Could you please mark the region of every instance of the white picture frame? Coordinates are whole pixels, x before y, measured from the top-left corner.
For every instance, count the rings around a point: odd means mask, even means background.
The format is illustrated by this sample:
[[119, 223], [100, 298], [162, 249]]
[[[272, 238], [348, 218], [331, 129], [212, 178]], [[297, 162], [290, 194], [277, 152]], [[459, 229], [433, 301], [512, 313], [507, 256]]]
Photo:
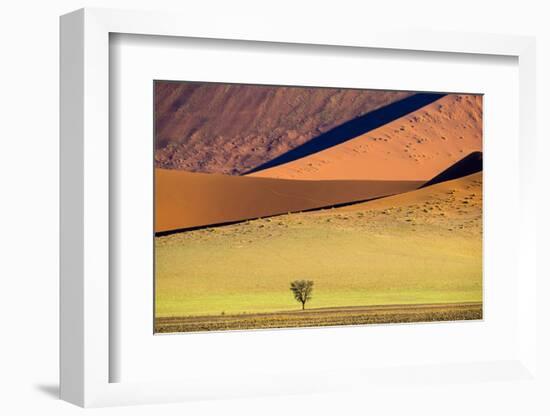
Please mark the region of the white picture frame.
[[[312, 26], [307, 32], [292, 27], [281, 30], [274, 25], [250, 23], [237, 27], [221, 18], [206, 26], [202, 21], [185, 20], [176, 14], [98, 9], [82, 9], [61, 17], [61, 314], [61, 371], [61, 398], [83, 407], [181, 401], [197, 399], [243, 397], [271, 394], [318, 393], [348, 389], [352, 383], [359, 394], [366, 386], [399, 384], [416, 378], [429, 385], [435, 380], [459, 379], [466, 383], [480, 383], [486, 379], [522, 383], [528, 380], [537, 389], [543, 383], [536, 359], [537, 339], [536, 266], [536, 229], [534, 181], [535, 141], [535, 40], [529, 37], [460, 33], [437, 33], [356, 28], [329, 34], [321, 27]], [[334, 369], [321, 378], [313, 373], [306, 384], [284, 373], [264, 379], [232, 384], [232, 374], [221, 374], [219, 381], [197, 377], [179, 381], [113, 382], [110, 367], [119, 358], [110, 347], [110, 311], [114, 308], [109, 278], [112, 265], [109, 249], [110, 229], [110, 172], [113, 168], [109, 155], [109, 107], [110, 87], [109, 64], [109, 34], [121, 34], [263, 42], [276, 42], [282, 44], [321, 45], [344, 48], [369, 48], [390, 50], [428, 51], [442, 54], [499, 55], [517, 58], [519, 69], [519, 99], [520, 175], [519, 180], [521, 201], [517, 243], [514, 247], [522, 277], [517, 294], [518, 344], [515, 355], [506, 360], [418, 365], [413, 371], [385, 368], [353, 371]], [[487, 389], [487, 397], [497, 392]]]

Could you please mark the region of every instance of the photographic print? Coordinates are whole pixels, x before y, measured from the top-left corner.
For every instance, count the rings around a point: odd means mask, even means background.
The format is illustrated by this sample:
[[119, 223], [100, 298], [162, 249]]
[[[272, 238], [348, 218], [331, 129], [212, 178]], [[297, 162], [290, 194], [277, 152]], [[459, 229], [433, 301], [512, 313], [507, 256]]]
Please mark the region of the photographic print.
[[482, 95], [335, 88], [164, 81], [154, 81], [154, 167], [155, 333], [166, 333], [471, 320], [482, 319]]

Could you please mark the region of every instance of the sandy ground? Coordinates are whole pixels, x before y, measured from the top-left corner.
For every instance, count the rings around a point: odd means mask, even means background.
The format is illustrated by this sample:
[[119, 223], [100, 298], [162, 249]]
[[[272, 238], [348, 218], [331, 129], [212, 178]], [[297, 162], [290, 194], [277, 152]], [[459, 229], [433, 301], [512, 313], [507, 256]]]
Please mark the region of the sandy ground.
[[385, 125], [353, 139], [312, 155], [278, 166], [253, 173], [249, 176], [310, 180], [337, 179], [416, 180], [429, 180], [471, 152], [482, 150], [482, 97], [474, 95], [448, 95], [433, 103]]
[[173, 170], [156, 169], [155, 178], [155, 213], [156, 217], [155, 228], [156, 232], [160, 232], [243, 220], [312, 209], [396, 194], [418, 188], [424, 182], [406, 181], [307, 181], [266, 178], [238, 177], [226, 175], [204, 174]]
[[409, 192], [363, 203], [355, 204], [338, 208], [334, 211], [343, 213], [348, 212], [363, 212], [367, 215], [373, 215], [373, 223], [390, 217], [391, 221], [410, 222], [413, 226], [417, 221], [426, 224], [437, 224], [453, 228], [449, 220], [456, 219], [460, 221], [458, 227], [462, 229], [471, 228], [477, 235], [481, 235], [482, 223], [482, 206], [483, 202], [482, 187], [482, 171], [461, 178], [440, 183]]

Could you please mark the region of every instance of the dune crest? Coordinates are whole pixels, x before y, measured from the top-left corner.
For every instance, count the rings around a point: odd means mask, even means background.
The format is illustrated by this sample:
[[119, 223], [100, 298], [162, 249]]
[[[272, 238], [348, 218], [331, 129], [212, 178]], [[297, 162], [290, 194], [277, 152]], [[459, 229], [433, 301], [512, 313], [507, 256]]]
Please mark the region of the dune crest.
[[462, 95], [450, 94], [418, 110], [353, 139], [319, 152], [294, 161], [250, 174], [254, 177], [312, 180], [338, 179], [375, 180], [400, 180], [405, 178], [409, 180], [427, 181], [470, 153], [482, 150], [482, 97], [475, 95]]

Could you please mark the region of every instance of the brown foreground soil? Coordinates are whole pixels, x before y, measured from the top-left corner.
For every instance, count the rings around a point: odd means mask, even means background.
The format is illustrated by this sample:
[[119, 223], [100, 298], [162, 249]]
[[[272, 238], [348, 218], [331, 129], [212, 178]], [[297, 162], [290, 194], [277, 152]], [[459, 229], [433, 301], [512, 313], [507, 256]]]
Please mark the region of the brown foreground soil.
[[312, 309], [303, 311], [290, 311], [270, 313], [233, 315], [204, 316], [157, 318], [155, 322], [155, 333], [163, 333], [238, 330], [299, 327], [310, 327], [375, 324], [447, 321], [480, 320], [482, 316], [482, 303], [456, 303], [452, 304], [397, 305], [381, 306], [349, 307]]

